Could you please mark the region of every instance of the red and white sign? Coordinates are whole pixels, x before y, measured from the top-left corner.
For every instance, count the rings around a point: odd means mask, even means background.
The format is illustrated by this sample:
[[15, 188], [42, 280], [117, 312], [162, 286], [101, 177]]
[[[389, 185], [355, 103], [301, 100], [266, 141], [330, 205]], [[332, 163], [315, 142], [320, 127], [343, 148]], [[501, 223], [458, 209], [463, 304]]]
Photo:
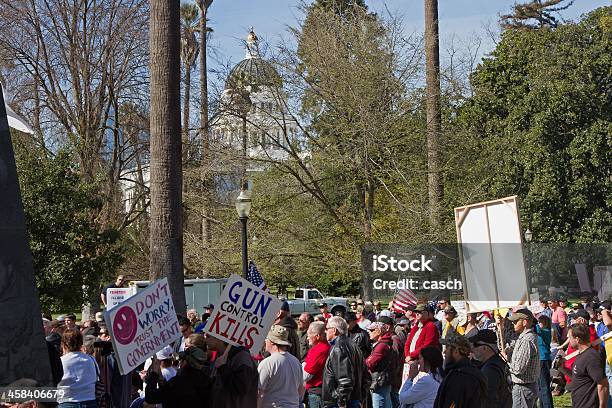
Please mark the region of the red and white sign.
[[276, 297], [252, 284], [234, 273], [229, 279], [221, 296], [213, 314], [208, 319], [204, 332], [232, 345], [243, 346], [250, 350], [252, 354], [257, 354], [260, 350], [271, 327], [281, 307], [281, 301]]
[[178, 339], [181, 335], [178, 321], [171, 296], [167, 278], [155, 282], [139, 293], [131, 297], [115, 308], [106, 311], [105, 318], [110, 330], [116, 358], [119, 364], [119, 370], [122, 375], [129, 373], [151, 356], [164, 347]]
[[131, 288], [108, 288], [107, 290], [106, 297], [107, 309], [111, 309], [115, 306], [132, 296], [133, 292]]

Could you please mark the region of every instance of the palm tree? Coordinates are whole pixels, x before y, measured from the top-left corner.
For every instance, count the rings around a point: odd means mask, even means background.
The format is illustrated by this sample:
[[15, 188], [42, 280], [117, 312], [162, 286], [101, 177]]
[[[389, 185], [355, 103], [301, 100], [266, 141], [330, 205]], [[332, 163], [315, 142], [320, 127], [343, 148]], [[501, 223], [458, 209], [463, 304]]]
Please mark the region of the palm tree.
[[426, 96], [427, 144], [428, 170], [428, 190], [430, 214], [430, 227], [432, 232], [436, 232], [440, 224], [440, 210], [442, 195], [442, 181], [440, 167], [440, 161], [439, 142], [441, 131], [440, 86], [439, 46], [438, 19], [438, 0], [425, 0], [425, 40], [426, 62]]
[[150, 145], [151, 157], [150, 194], [151, 198], [150, 227], [150, 279], [154, 280], [163, 277], [168, 277], [175, 308], [178, 313], [184, 313], [186, 308], [184, 289], [182, 212], [182, 180], [180, 102], [180, 0], [150, 0], [150, 94], [151, 98], [150, 119]]
[[199, 29], [199, 8], [194, 4], [181, 4], [180, 12], [181, 18], [181, 59], [185, 68], [185, 85], [183, 107], [183, 144], [184, 148], [183, 157], [184, 161], [189, 158], [190, 153], [189, 148], [189, 126], [190, 104], [191, 78], [191, 72], [194, 66], [199, 50], [199, 45], [195, 34]]
[[212, 236], [210, 225], [210, 213], [209, 202], [206, 198], [212, 188], [211, 178], [207, 167], [210, 161], [209, 143], [208, 102], [207, 69], [207, 35], [209, 31], [207, 24], [207, 12], [214, 0], [198, 0], [198, 4], [201, 14], [199, 31], [200, 33], [200, 42], [199, 46], [200, 50], [200, 118], [200, 134], [202, 150], [202, 183], [204, 190], [204, 205], [202, 211], [202, 243], [205, 250], [211, 240]]

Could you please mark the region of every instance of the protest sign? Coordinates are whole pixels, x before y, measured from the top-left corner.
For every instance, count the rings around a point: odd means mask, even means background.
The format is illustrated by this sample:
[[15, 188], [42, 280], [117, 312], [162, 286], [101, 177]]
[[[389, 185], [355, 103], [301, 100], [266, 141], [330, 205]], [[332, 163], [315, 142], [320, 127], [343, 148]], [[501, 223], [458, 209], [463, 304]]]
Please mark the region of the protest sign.
[[132, 296], [133, 292], [131, 288], [107, 288], [106, 298], [107, 308], [109, 310], [120, 303]]
[[141, 292], [136, 294], [117, 306], [105, 313], [105, 320], [111, 332], [111, 336], [120, 373], [124, 375], [130, 372], [159, 350], [178, 339], [181, 335], [178, 321], [171, 296], [167, 278], [155, 282]]
[[529, 295], [529, 283], [527, 278], [522, 245], [522, 236], [519, 218], [517, 197], [513, 196], [497, 200], [455, 208], [455, 219], [460, 252], [460, 262], [464, 294], [467, 306], [470, 312], [506, 307], [530, 303]]
[[250, 350], [252, 354], [258, 354], [281, 306], [281, 301], [276, 297], [252, 284], [234, 273], [229, 279], [219, 300], [219, 306], [215, 308], [214, 314], [210, 316], [204, 329], [205, 333], [232, 345], [243, 346]]

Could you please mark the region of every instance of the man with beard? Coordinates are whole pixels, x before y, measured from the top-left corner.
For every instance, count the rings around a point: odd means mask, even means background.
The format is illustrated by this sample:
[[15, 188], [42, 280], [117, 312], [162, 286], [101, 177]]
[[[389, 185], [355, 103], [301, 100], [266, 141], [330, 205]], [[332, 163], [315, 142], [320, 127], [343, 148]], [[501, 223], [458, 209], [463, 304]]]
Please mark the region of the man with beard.
[[291, 344], [288, 350], [290, 354], [291, 354], [300, 360], [300, 345], [299, 338], [297, 332], [297, 324], [291, 316], [288, 301], [283, 301], [281, 307], [281, 308], [274, 323], [275, 324], [286, 328], [288, 332], [288, 340]]
[[468, 357], [471, 351], [471, 344], [464, 336], [453, 334], [442, 340], [442, 344], [446, 346], [444, 353], [444, 378], [438, 390], [434, 404], [434, 408], [475, 408], [484, 407], [486, 402], [487, 388], [486, 380], [482, 373], [475, 367], [471, 363]]
[[482, 363], [481, 371], [487, 381], [488, 388], [486, 402], [487, 407], [504, 408], [512, 408], [512, 398], [507, 378], [507, 365], [498, 354], [497, 337], [494, 331], [487, 329], [483, 329], [469, 339], [473, 346], [472, 350], [474, 359]]
[[300, 347], [300, 361], [303, 362], [310, 348], [308, 337], [308, 329], [311, 324], [314, 320], [311, 314], [304, 312], [299, 316], [297, 324], [298, 330], [298, 335]]

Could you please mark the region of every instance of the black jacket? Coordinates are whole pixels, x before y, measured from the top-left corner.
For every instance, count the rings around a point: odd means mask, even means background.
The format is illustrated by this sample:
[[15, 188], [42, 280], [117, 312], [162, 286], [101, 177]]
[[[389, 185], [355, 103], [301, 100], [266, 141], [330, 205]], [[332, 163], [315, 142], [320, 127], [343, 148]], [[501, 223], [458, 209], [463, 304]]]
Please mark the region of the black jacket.
[[357, 323], [352, 330], [349, 330], [349, 336], [353, 341], [359, 348], [362, 353], [364, 359], [368, 357], [372, 350], [372, 346], [370, 340], [369, 335], [367, 331], [362, 329]]
[[445, 376], [439, 388], [434, 404], [434, 408], [479, 408], [487, 406], [486, 402], [487, 384], [485, 378], [479, 369], [471, 365], [468, 358], [463, 358], [454, 364], [449, 364], [445, 369]]
[[496, 354], [484, 362], [481, 368], [481, 371], [487, 381], [487, 407], [504, 408], [512, 408], [512, 396], [507, 377], [506, 363]]
[[293, 318], [288, 315], [281, 319], [277, 324], [286, 328], [288, 332], [288, 340], [291, 344], [291, 345], [288, 351], [293, 355], [299, 360], [301, 361], [300, 357], [300, 343], [299, 338], [297, 332], [297, 324]]
[[179, 371], [176, 376], [158, 386], [159, 375], [154, 372], [149, 374], [145, 391], [145, 402], [152, 404], [162, 403], [164, 408], [203, 407], [213, 406], [210, 403], [212, 382], [211, 378], [206, 375], [202, 370], [197, 370], [189, 366]]
[[303, 362], [310, 348], [309, 342], [308, 341], [307, 330], [302, 332], [298, 330], [298, 335], [300, 347], [300, 356], [299, 358], [301, 362]]
[[362, 401], [366, 399], [371, 381], [371, 377], [365, 365], [363, 357], [360, 350], [354, 342], [347, 336], [343, 335], [336, 339], [330, 351], [324, 370], [322, 389], [322, 398], [324, 407], [328, 407], [345, 404], [351, 400], [355, 400]]

